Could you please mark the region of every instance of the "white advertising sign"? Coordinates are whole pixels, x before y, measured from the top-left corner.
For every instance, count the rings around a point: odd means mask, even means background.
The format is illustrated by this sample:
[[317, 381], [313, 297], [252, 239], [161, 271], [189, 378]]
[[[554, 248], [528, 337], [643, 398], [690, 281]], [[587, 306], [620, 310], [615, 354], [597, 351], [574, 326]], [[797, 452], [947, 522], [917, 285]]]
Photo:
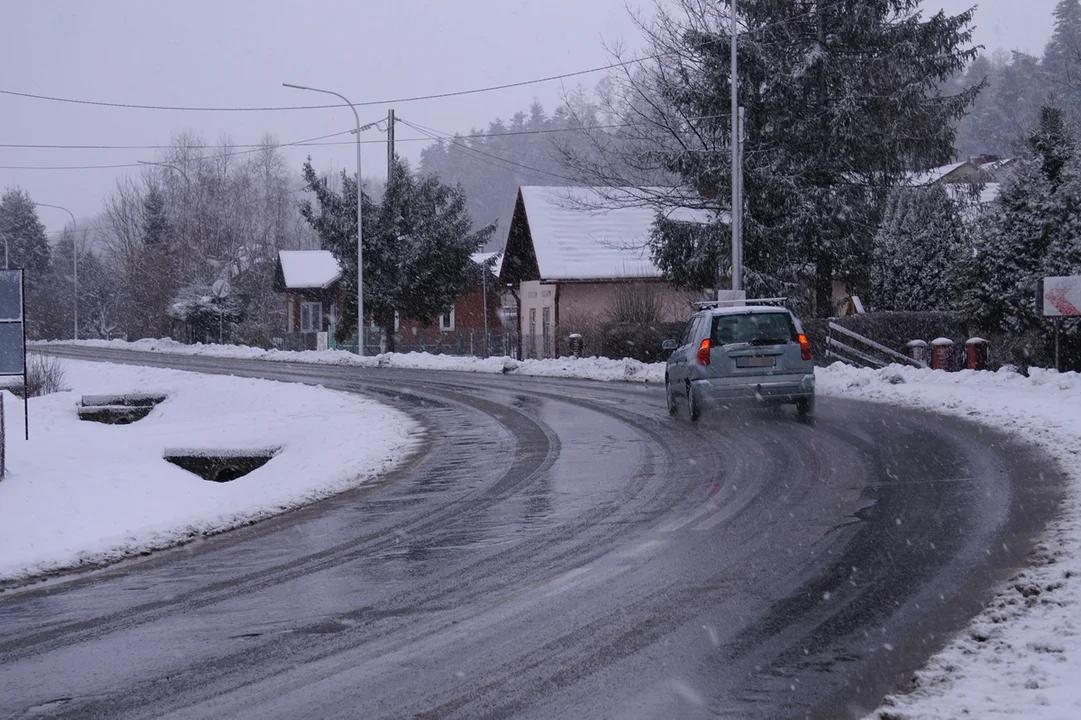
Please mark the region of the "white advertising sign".
[[1048, 277], [1043, 280], [1043, 315], [1051, 317], [1076, 317], [1081, 316], [1081, 276], [1071, 276], [1067, 277]]

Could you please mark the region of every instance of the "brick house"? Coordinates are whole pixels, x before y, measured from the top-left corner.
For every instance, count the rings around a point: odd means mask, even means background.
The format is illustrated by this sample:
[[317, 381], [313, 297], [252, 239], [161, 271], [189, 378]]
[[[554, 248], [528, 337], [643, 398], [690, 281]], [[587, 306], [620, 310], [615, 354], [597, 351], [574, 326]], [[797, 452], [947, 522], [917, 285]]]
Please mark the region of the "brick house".
[[342, 312], [341, 268], [331, 252], [321, 250], [316, 251], [279, 251], [275, 273], [274, 290], [285, 295], [286, 313], [285, 334], [280, 345], [287, 349], [317, 349], [320, 333], [329, 333]]
[[[505, 344], [501, 321], [502, 294], [497, 279], [502, 257], [502, 253], [477, 253], [471, 257], [479, 266], [491, 262], [487, 277], [482, 275], [480, 281], [460, 298], [453, 308], [439, 317], [437, 322], [426, 324], [400, 314], [395, 319], [395, 347], [398, 352], [414, 351], [461, 355], [484, 355], [487, 349], [496, 354], [503, 354]], [[382, 344], [379, 329], [372, 324], [366, 347], [371, 352], [378, 352]], [[487, 321], [488, 343], [485, 343], [485, 306], [487, 306]]]

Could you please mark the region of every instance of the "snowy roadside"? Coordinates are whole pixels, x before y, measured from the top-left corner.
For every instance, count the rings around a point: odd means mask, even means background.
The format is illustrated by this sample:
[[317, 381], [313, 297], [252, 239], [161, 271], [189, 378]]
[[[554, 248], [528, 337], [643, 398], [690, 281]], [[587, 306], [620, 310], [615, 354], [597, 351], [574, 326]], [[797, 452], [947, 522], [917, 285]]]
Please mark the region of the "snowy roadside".
[[184, 344], [167, 339], [146, 339], [130, 342], [118, 340], [93, 340], [40, 342], [32, 344], [45, 347], [51, 345], [93, 347], [195, 356], [367, 367], [385, 367], [403, 369], [433, 370], [585, 379], [605, 381], [663, 382], [664, 363], [644, 363], [631, 359], [615, 360], [597, 357], [517, 360], [507, 357], [484, 358], [468, 356], [439, 355], [418, 352], [385, 354], [362, 357], [350, 352], [339, 350], [311, 351], [282, 351], [240, 346], [209, 344]]
[[[8, 475], [0, 481], [0, 581], [107, 562], [247, 523], [346, 490], [394, 467], [420, 442], [420, 426], [402, 412], [358, 396], [297, 384], [205, 375], [180, 371], [64, 360], [65, 386], [71, 390], [30, 400], [30, 441], [23, 441], [22, 401], [5, 391]], [[228, 483], [210, 482], [164, 461], [163, 450], [171, 448], [282, 448], [266, 465]], [[144, 419], [129, 425], [115, 426], [77, 420], [76, 404], [82, 394], [165, 393], [169, 396]]]
[[991, 604], [918, 674], [913, 692], [890, 697], [871, 717], [895, 720], [942, 720], [961, 717], [1081, 718], [1081, 691], [1076, 683], [1081, 674], [1081, 423], [1081, 375], [1033, 369], [1027, 378], [1016, 373], [946, 372], [895, 366], [879, 370], [858, 369], [836, 364], [815, 373], [820, 394], [927, 409], [986, 424], [1039, 445], [1058, 460], [1071, 481], [1058, 518], [1051, 525], [1027, 567], [1008, 582]]

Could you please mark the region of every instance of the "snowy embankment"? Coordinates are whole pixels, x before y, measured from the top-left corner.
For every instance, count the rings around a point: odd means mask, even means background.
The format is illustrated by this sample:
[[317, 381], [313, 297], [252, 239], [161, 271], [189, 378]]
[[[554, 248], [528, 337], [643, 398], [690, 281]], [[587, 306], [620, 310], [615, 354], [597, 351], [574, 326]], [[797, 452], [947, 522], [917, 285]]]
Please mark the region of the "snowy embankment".
[[[4, 391], [7, 422], [7, 476], [0, 481], [0, 581], [80, 566], [98, 564], [244, 524], [353, 487], [395, 466], [419, 443], [421, 427], [404, 413], [359, 396], [296, 384], [196, 374], [187, 372], [64, 360], [66, 391], [30, 400], [30, 441], [23, 440], [22, 400]], [[176, 447], [199, 449], [281, 448], [267, 464], [238, 479], [226, 483], [209, 482], [163, 460], [163, 450]], [[169, 397], [143, 419], [129, 425], [109, 425], [78, 420], [75, 406], [82, 394], [164, 393]]]
[[607, 381], [663, 382], [664, 363], [644, 363], [631, 359], [615, 360], [604, 358], [565, 358], [541, 360], [517, 360], [507, 357], [484, 358], [468, 356], [440, 355], [416, 352], [406, 353], [390, 353], [362, 357], [350, 352], [339, 350], [309, 351], [281, 351], [242, 346], [207, 344], [188, 345], [167, 339], [146, 339], [130, 342], [117, 340], [55, 341], [34, 344], [39, 346], [67, 345], [197, 356], [366, 367], [385, 367], [403, 369], [439, 370], [481, 373], [573, 378]]

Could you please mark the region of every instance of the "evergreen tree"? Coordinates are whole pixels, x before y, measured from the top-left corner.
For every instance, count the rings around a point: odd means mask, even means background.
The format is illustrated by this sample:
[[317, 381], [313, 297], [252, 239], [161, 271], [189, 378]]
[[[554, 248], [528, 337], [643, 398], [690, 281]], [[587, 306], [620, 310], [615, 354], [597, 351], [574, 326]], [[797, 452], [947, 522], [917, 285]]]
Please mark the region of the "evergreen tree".
[[875, 238], [872, 275], [874, 306], [880, 310], [913, 311], [949, 310], [954, 292], [954, 269], [963, 245], [961, 221], [957, 205], [940, 184], [926, 187], [902, 187], [891, 193], [882, 224]]
[[[450, 308], [480, 278], [479, 269], [470, 257], [486, 243], [495, 229], [493, 224], [474, 232], [462, 187], [448, 187], [432, 176], [419, 178], [400, 161], [379, 205], [373, 203], [363, 192], [364, 298], [366, 313], [384, 332], [393, 351], [394, 312], [428, 324]], [[357, 323], [356, 290], [356, 220], [357, 182], [343, 173], [341, 194], [329, 189], [316, 174], [309, 159], [303, 167], [307, 189], [315, 195], [319, 211], [306, 199], [301, 205], [302, 215], [318, 233], [324, 247], [334, 253], [342, 268], [346, 302], [338, 332], [340, 340], [348, 337]]]
[[11, 268], [25, 268], [26, 284], [30, 287], [42, 281], [48, 272], [50, 259], [50, 248], [44, 226], [39, 220], [35, 206], [28, 193], [20, 188], [9, 188], [0, 200], [0, 234], [7, 241], [8, 263]]
[[1038, 280], [1042, 277], [1057, 234], [1061, 237], [1071, 204], [1059, 190], [1065, 186], [1073, 190], [1074, 182], [1067, 183], [1067, 169], [1074, 167], [1072, 139], [1062, 129], [1061, 114], [1045, 107], [1041, 112], [1041, 125], [1030, 139], [1032, 156], [1021, 161], [1013, 176], [1003, 186], [998, 198], [977, 223], [972, 256], [965, 261], [962, 271], [962, 294], [960, 309], [964, 317], [982, 329], [1019, 334], [1038, 329], [1040, 321], [1035, 305], [1035, 293]]
[[[898, 185], [910, 169], [941, 165], [953, 158], [954, 125], [979, 92], [979, 84], [949, 97], [940, 93], [940, 86], [975, 57], [975, 49], [962, 49], [971, 40], [971, 10], [951, 17], [941, 12], [926, 20], [916, 13], [919, 0], [846, 0], [812, 5], [798, 0], [747, 0], [740, 5], [744, 31], [740, 45], [740, 103], [746, 110], [744, 164], [744, 256], [747, 271], [761, 282], [752, 291], [790, 294], [809, 280], [814, 289], [814, 310], [822, 316], [831, 313], [833, 280], [842, 278], [858, 291], [868, 285], [872, 242], [889, 187]], [[668, 169], [703, 197], [714, 198], [722, 210], [731, 194], [729, 160], [729, 22], [726, 11], [692, 0], [680, 0], [687, 20], [664, 17], [654, 33], [659, 58], [651, 76], [636, 81], [643, 94], [661, 109], [670, 126], [678, 128], [679, 144], [654, 148]], [[661, 267], [672, 278], [673, 263]], [[683, 118], [697, 118], [691, 130]]]
[[1050, 90], [1058, 103], [1067, 109], [1067, 115], [1076, 120], [1081, 119], [1081, 0], [1059, 0], [1054, 11], [1055, 25], [1052, 36], [1045, 49], [1043, 61], [1043, 70]]
[[143, 242], [146, 247], [157, 248], [167, 248], [168, 244], [169, 225], [166, 214], [166, 198], [157, 185], [151, 185], [147, 190], [143, 203]]

